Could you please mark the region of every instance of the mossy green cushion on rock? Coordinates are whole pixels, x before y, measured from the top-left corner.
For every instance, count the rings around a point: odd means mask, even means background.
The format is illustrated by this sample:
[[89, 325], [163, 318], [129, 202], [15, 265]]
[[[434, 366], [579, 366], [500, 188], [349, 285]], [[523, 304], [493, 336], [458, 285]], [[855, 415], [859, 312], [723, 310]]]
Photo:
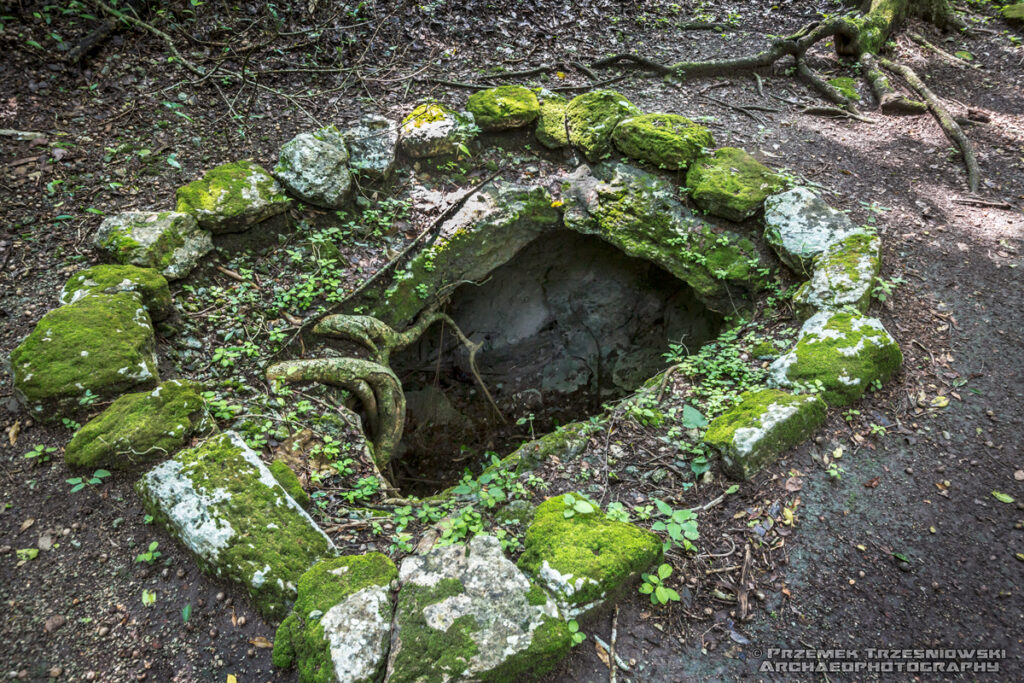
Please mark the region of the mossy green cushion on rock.
[[612, 138], [616, 148], [624, 154], [633, 158], [649, 162], [661, 168], [672, 170], [684, 170], [695, 160], [703, 156], [706, 149], [714, 146], [714, 138], [709, 130], [682, 116], [669, 114], [645, 114], [624, 119], [615, 127]]
[[715, 232], [705, 223], [697, 218], [678, 200], [676, 187], [659, 177], [624, 164], [606, 163], [589, 168], [585, 165], [569, 176], [563, 186], [565, 226], [580, 233], [599, 236], [631, 256], [651, 261], [690, 285], [700, 300], [714, 311], [731, 312], [747, 298], [746, 293], [756, 291], [761, 285], [759, 258], [753, 243], [732, 232]]
[[15, 396], [40, 420], [58, 420], [61, 416], [78, 413], [84, 408], [79, 401], [89, 393], [98, 400], [110, 400], [131, 389], [151, 387], [158, 381], [154, 331], [148, 314], [139, 302], [138, 294], [94, 294], [53, 310], [43, 316], [32, 332], [11, 354]]
[[542, 90], [537, 94], [540, 111], [534, 135], [541, 144], [550, 149], [558, 149], [568, 146], [569, 142], [566, 127], [565, 113], [569, 102], [564, 98], [547, 90]]
[[285, 211], [290, 207], [291, 201], [285, 194], [281, 186], [265, 169], [251, 161], [245, 160], [219, 166], [206, 172], [201, 179], [191, 182], [177, 190], [177, 211], [192, 214], [201, 227], [215, 234], [245, 231], [253, 225]]
[[129, 211], [106, 218], [97, 231], [93, 240], [96, 247], [108, 253], [121, 264], [157, 269], [167, 279], [178, 279], [187, 276], [205, 254], [213, 249], [210, 233], [200, 229], [194, 217], [190, 214], [167, 211], [161, 212], [149, 212]]
[[211, 430], [214, 424], [207, 411], [205, 402], [191, 382], [173, 379], [161, 384], [153, 391], [128, 394], [119, 398], [101, 414], [83, 426], [75, 434], [65, 451], [65, 462], [74, 467], [126, 470], [169, 457], [188, 443], [192, 436]]
[[477, 534], [465, 546], [453, 545], [435, 548], [424, 555], [412, 555], [403, 560], [399, 574], [400, 586], [387, 677], [388, 683], [408, 683], [430, 681], [493, 681], [536, 680], [555, 666], [569, 651], [572, 638], [551, 597], [527, 579], [503, 553], [497, 538]]
[[770, 367], [770, 384], [781, 387], [801, 386], [812, 389], [819, 381], [823, 390], [821, 396], [831, 406], [842, 406], [857, 401], [875, 382], [884, 383], [900, 368], [903, 358], [899, 347], [879, 320], [855, 313], [822, 311], [806, 321], [801, 329], [796, 346], [786, 354], [775, 360]]
[[239, 585], [248, 591], [260, 613], [269, 620], [283, 619], [295, 598], [299, 578], [317, 561], [336, 554], [333, 544], [302, 507], [285, 492], [255, 451], [249, 448], [238, 433], [225, 432], [156, 466], [137, 481], [136, 488], [148, 512], [189, 550], [204, 571]]
[[739, 222], [752, 216], [761, 209], [767, 197], [782, 190], [785, 184], [783, 178], [765, 166], [741, 149], [726, 147], [716, 151], [712, 157], [706, 157], [693, 163], [688, 170], [686, 181], [693, 199], [699, 207], [716, 216]]
[[[608, 519], [597, 506], [589, 515], [577, 512], [570, 517], [564, 515], [571, 508], [562, 495], [548, 499], [539, 506], [525, 537], [525, 550], [518, 562], [519, 567], [554, 595], [565, 618], [573, 618], [595, 608], [662, 558], [662, 543], [654, 533], [626, 523]], [[574, 493], [575, 500], [582, 500], [583, 496]]]
[[704, 440], [722, 455], [724, 472], [737, 479], [747, 479], [775, 460], [783, 451], [804, 441], [824, 422], [828, 406], [815, 395], [794, 395], [772, 389], [742, 393], [740, 403], [713, 420], [707, 430]]
[[1019, 3], [1017, 4], [1009, 4], [1002, 7], [1001, 12], [1003, 17], [1012, 23], [1019, 23], [1024, 22], [1024, 3]]
[[167, 280], [158, 272], [151, 268], [142, 268], [131, 265], [96, 265], [75, 273], [65, 284], [59, 298], [60, 302], [65, 305], [77, 302], [87, 296], [99, 294], [107, 295], [125, 292], [137, 294], [140, 302], [148, 312], [151, 320], [160, 322], [173, 312], [173, 304]]
[[293, 499], [305, 508], [309, 508], [311, 501], [309, 494], [306, 492], [296, 474], [286, 462], [282, 460], [275, 460], [267, 466], [278, 482]]
[[476, 124], [484, 131], [502, 130], [524, 126], [534, 121], [540, 113], [540, 106], [536, 94], [528, 88], [516, 85], [505, 85], [476, 92], [469, 97], [466, 108], [474, 117]]
[[820, 311], [837, 311], [850, 305], [862, 313], [866, 312], [870, 304], [874, 284], [880, 269], [881, 260], [880, 255], [881, 241], [877, 234], [864, 232], [852, 235], [831, 245], [814, 259], [811, 279], [800, 286], [793, 297], [793, 303], [800, 317], [805, 319]]
[[588, 160], [592, 162], [598, 161], [612, 150], [612, 135], [615, 128], [621, 120], [641, 113], [639, 109], [618, 92], [610, 90], [600, 90], [582, 94], [572, 99], [566, 109], [566, 116], [569, 140], [573, 145], [581, 149]]
[[283, 668], [296, 667], [300, 683], [375, 683], [381, 679], [389, 646], [393, 606], [389, 586], [399, 575], [391, 559], [377, 552], [322, 560], [301, 576], [296, 587], [298, 595], [292, 611], [279, 626], [274, 640], [273, 664]]

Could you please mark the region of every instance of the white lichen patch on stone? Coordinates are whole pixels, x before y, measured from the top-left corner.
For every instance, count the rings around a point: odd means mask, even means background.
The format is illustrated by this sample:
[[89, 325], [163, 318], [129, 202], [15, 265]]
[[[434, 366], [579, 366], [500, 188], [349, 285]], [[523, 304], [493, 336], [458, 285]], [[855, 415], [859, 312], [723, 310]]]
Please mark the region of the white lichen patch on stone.
[[395, 166], [399, 132], [398, 124], [382, 116], [371, 114], [360, 119], [355, 126], [342, 131], [350, 154], [349, 165], [353, 172], [371, 180], [381, 180], [390, 176]]
[[776, 251], [783, 262], [798, 273], [811, 273], [813, 259], [831, 246], [855, 234], [863, 233], [866, 229], [855, 226], [843, 212], [833, 209], [810, 190], [804, 187], [798, 187], [770, 196], [765, 203], [765, 239]]
[[831, 245], [821, 254], [814, 259], [814, 269], [810, 280], [802, 285], [793, 296], [793, 303], [802, 317], [806, 318], [819, 311], [836, 311], [849, 306], [864, 313], [870, 304], [872, 289], [880, 268], [880, 255], [881, 239], [875, 234], [856, 235]]
[[277, 165], [274, 170], [277, 179], [293, 194], [304, 201], [321, 207], [339, 209], [348, 201], [353, 185], [349, 168], [349, 153], [342, 135], [332, 125], [312, 133], [300, 133], [282, 147]]
[[332, 607], [321, 617], [320, 622], [327, 640], [336, 678], [338, 682], [372, 680], [385, 657], [384, 645], [391, 631], [391, 608], [388, 590], [382, 586], [369, 586], [350, 595], [342, 602]]

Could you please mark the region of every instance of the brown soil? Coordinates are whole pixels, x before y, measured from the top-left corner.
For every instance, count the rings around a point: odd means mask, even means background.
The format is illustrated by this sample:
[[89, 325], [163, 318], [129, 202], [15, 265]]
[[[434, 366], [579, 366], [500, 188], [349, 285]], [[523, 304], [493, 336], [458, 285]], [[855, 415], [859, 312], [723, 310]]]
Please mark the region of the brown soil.
[[[883, 230], [885, 277], [907, 280], [876, 312], [902, 344], [906, 364], [895, 382], [858, 404], [848, 422], [837, 411], [820, 435], [701, 516], [700, 557], [680, 558], [676, 571], [683, 604], [654, 609], [639, 594], [628, 595], [618, 609], [616, 650], [633, 668], [619, 680], [801, 679], [862, 681], [872, 676], [844, 674], [785, 676], [757, 672], [767, 648], [1005, 648], [999, 673], [968, 678], [1019, 681], [1022, 667], [1021, 503], [1001, 504], [993, 489], [1024, 500], [1020, 471], [1023, 306], [1019, 278], [1024, 197], [1024, 99], [1015, 30], [994, 19], [981, 34], [945, 36], [922, 24], [909, 27], [946, 49], [972, 52], [980, 69], [953, 66], [902, 36], [896, 50], [959, 115], [975, 109], [990, 120], [966, 129], [980, 157], [985, 206], [965, 201], [963, 167], [929, 117], [886, 118], [867, 110], [876, 125], [800, 115], [794, 103], [818, 101], [781, 67], [762, 75], [765, 97], [748, 76], [675, 85], [631, 74], [615, 85], [642, 108], [707, 117], [719, 143], [741, 146], [827, 189], [829, 202]], [[166, 59], [162, 42], [138, 30], [117, 33], [77, 68], [61, 64], [37, 2], [5, 9], [0, 127], [42, 132], [34, 142], [0, 138], [4, 219], [0, 227], [0, 351], [5, 357], [50, 307], [68, 273], [97, 260], [88, 240], [99, 219], [88, 212], [167, 207], [175, 188], [218, 163], [250, 156], [269, 166], [283, 141], [313, 124], [272, 92], [244, 89], [212, 78], [195, 88], [177, 85], [187, 74]], [[16, 409], [7, 373], [0, 376], [2, 443], [0, 471], [0, 591], [6, 610], [0, 625], [0, 674], [42, 679], [194, 681], [294, 680], [294, 673], [273, 670], [266, 644], [275, 636], [242, 594], [199, 574], [186, 552], [146, 521], [126, 475], [70, 496], [60, 452], [49, 463], [33, 466], [20, 456], [36, 444], [64, 447], [70, 431], [33, 423]], [[664, 7], [597, 2], [572, 3], [572, 10], [537, 0], [513, 3], [404, 4], [371, 9], [357, 20], [321, 7], [315, 21], [333, 28], [313, 35], [306, 7], [283, 11], [276, 37], [268, 4], [244, 3], [229, 17], [220, 3], [205, 3], [190, 22], [183, 2], [170, 8], [190, 35], [171, 33], [195, 61], [217, 55], [219, 41], [252, 48], [263, 71], [329, 60], [338, 47], [357, 72], [268, 74], [260, 81], [285, 92], [325, 91], [300, 103], [323, 122], [346, 123], [369, 109], [398, 117], [427, 92], [461, 104], [466, 92], [420, 80], [400, 80], [435, 59], [432, 77], [472, 82], [481, 66], [503, 64], [510, 70], [638, 48], [664, 62], [743, 54], [817, 17], [817, 3], [703, 4], [718, 19], [739, 12], [737, 31], [670, 31], [658, 19], [691, 20]], [[599, 481], [610, 447], [641, 473], [605, 488], [607, 498], [632, 505], [662, 494], [687, 507], [713, 500], [724, 488], [720, 478], [683, 493], [672, 472], [658, 485], [646, 476], [660, 457], [656, 431], [622, 419], [612, 440], [596, 437], [580, 465], [542, 470], [554, 493], [578, 485], [581, 467]], [[609, 672], [589, 636], [549, 680], [605, 680]], [[379, 246], [348, 248], [354, 282], [387, 260]], [[714, 597], [739, 593], [744, 573], [752, 583], [749, 610]], [[822, 462], [843, 445], [842, 479], [830, 479]], [[360, 552], [378, 541], [355, 533], [339, 540], [348, 552]], [[613, 611], [583, 629], [609, 642]], [[129, 136], [147, 141], [148, 155], [112, 151]], [[134, 559], [155, 539], [163, 556], [151, 566]], [[583, 75], [569, 67], [550, 84], [584, 85]], [[764, 523], [787, 507], [796, 512], [793, 527]], [[839, 75], [839, 62], [822, 50], [814, 65]], [[56, 27], [73, 44], [90, 23]], [[247, 118], [243, 137], [221, 93]], [[19, 566], [16, 550], [40, 547], [38, 557]], [[207, 267], [193, 278], [229, 282]], [[156, 591], [155, 605], [143, 606], [142, 590]], [[779, 109], [738, 111], [720, 103]], [[916, 680], [946, 680], [960, 676], [921, 674]], [[937, 394], [950, 398], [946, 408], [931, 405]], [[886, 435], [871, 435], [871, 423], [886, 427]], [[746, 564], [743, 547], [758, 548]]]

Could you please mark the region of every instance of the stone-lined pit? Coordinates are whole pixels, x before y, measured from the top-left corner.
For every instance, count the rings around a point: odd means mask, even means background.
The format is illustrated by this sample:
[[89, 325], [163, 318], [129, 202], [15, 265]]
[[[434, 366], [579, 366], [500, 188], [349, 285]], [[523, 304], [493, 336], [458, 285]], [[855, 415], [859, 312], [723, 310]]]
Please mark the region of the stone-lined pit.
[[604, 241], [565, 230], [556, 230], [533, 241], [478, 285], [464, 284], [453, 293], [448, 312], [468, 338], [483, 345], [476, 357], [479, 372], [507, 421], [503, 424], [480, 391], [469, 365], [469, 352], [448, 328], [437, 322], [414, 345], [392, 356], [392, 366], [402, 381], [407, 401], [406, 432], [393, 462], [397, 483], [406, 493], [431, 493], [457, 481], [465, 466], [477, 471], [487, 450], [504, 456], [532, 434], [540, 435], [555, 427], [599, 412], [602, 402], [626, 395], [663, 368], [668, 344], [682, 341], [691, 351], [718, 334], [722, 317], [708, 310], [694, 295], [691, 288], [651, 262], [630, 257]]

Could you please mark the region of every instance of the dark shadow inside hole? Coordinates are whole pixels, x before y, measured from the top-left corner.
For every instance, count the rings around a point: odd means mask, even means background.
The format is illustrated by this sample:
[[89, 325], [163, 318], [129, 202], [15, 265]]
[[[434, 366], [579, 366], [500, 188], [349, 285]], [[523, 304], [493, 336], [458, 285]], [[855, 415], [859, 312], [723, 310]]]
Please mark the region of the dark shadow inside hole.
[[471, 340], [485, 343], [476, 356], [480, 373], [507, 422], [500, 422], [472, 376], [468, 350], [440, 323], [431, 326], [415, 345], [391, 356], [392, 366], [402, 381], [407, 400], [407, 418], [403, 440], [392, 461], [396, 483], [405, 494], [429, 495], [455, 483], [467, 467], [476, 474], [491, 461], [488, 452], [505, 455], [527, 440], [565, 424], [598, 413], [603, 402], [626, 395], [665, 367], [668, 344], [681, 341], [691, 352], [718, 334], [722, 320], [695, 297], [690, 287], [652, 263], [628, 256], [600, 239], [562, 230], [544, 236], [528, 245], [480, 285], [464, 284], [453, 293], [448, 313]]

